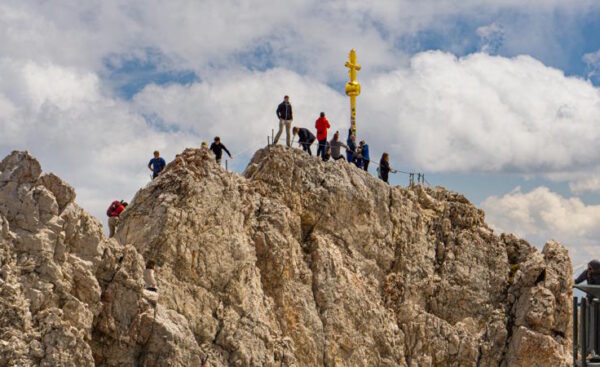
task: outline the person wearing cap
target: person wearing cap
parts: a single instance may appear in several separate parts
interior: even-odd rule
[[[285,95],[283,102],[279,104],[276,110],[276,114],[279,119],[279,128],[278,132],[274,138],[273,145],[276,145],[282,133],[284,125],[286,129],[286,145],[291,148],[291,142],[290,133],[291,125],[293,120],[292,107],[289,101],[289,96]]]
[[[302,146],[302,149],[312,156],[312,153],[310,147],[312,144],[316,139],[316,138],[308,129],[304,128],[294,127],[292,131],[294,138],[297,134],[299,137],[299,139],[298,143]]]

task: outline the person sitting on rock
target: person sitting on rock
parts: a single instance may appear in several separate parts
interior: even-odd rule
[[[120,214],[124,211],[128,204],[128,203],[122,200],[121,201],[115,200],[111,204],[107,210],[108,221],[109,231],[109,238],[113,237],[115,233],[116,227],[118,223]]]
[[[344,160],[344,158],[340,151],[342,146],[343,147],[347,148],[347,146],[340,141],[339,138],[339,132],[336,132],[333,137],[331,141],[329,143],[331,151],[331,157],[335,160],[340,160],[340,159]]]
[[[150,291],[157,292],[157,283],[154,274],[155,261],[153,260],[149,260],[146,265],[146,269],[144,270],[143,277],[145,284],[145,288]]]
[[[298,143],[302,146],[302,149],[312,156],[312,153],[310,147],[312,144],[316,139],[316,138],[308,129],[304,128],[302,128],[294,127],[292,131],[293,131],[293,136],[299,135],[299,139]]]
[[[228,154],[230,158],[233,158],[231,154],[225,146],[221,143],[220,138],[218,136],[214,138],[214,142],[211,144],[210,149],[215,155],[216,160],[217,164],[221,164],[222,155],[223,150]]]
[[[148,168],[152,171],[153,171],[153,175],[152,178],[154,179],[162,172],[166,165],[166,164],[165,160],[161,157],[159,152],[158,150],[153,153],[154,157],[150,160],[148,164]]]
[[[600,285],[600,261],[596,260],[592,260],[587,264],[587,269],[582,272],[575,280],[575,284],[579,284],[583,282],[583,281],[587,281],[587,285]]]

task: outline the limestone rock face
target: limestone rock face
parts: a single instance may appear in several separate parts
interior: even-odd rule
[[[569,366],[572,269],[567,250],[550,240],[541,252],[511,235],[498,236],[485,224],[484,215],[461,195],[440,188],[392,187],[345,162],[322,162],[298,150],[273,147],[257,151],[243,175],[225,172],[205,151],[189,149],[178,156],[159,177],[140,190],[121,218],[115,239],[105,240],[99,223],[74,204],[75,191],[54,175],[43,175],[39,164],[26,153],[13,152],[0,165],[0,366],[57,365],[72,366],[197,366],[205,355],[213,366]],[[143,271],[146,260],[155,260],[159,293],[144,290]]]

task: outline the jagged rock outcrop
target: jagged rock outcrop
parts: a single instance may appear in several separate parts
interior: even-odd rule
[[[14,152],[0,164],[0,365],[197,366],[202,355],[208,355],[212,366],[569,366],[570,341],[571,265],[566,249],[550,240],[541,252],[511,235],[496,236],[484,222],[484,213],[458,194],[439,188],[391,187],[346,162],[322,162],[297,150],[274,147],[258,150],[243,175],[227,173],[202,150],[187,149],[167,166],[163,174],[139,191],[123,215],[115,239],[105,240],[99,223],[74,204],[75,191],[54,175],[42,175],[38,162],[25,153]],[[158,295],[143,290],[142,274],[145,261],[155,259],[159,288]]]

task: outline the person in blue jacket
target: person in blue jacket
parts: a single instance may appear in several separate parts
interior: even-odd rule
[[[351,129],[349,129],[348,132],[348,136],[346,145],[347,145],[346,149],[347,161],[351,163],[355,162],[356,144],[356,136],[353,134]]]
[[[370,162],[369,148],[365,141],[363,139],[359,144],[358,153],[358,157],[359,167],[365,170],[366,171],[368,171],[368,167]]]
[[[159,151],[154,151],[154,158],[150,160],[148,164],[148,168],[153,172],[152,179],[156,178],[163,170],[165,168],[166,164],[165,160],[161,157]]]

